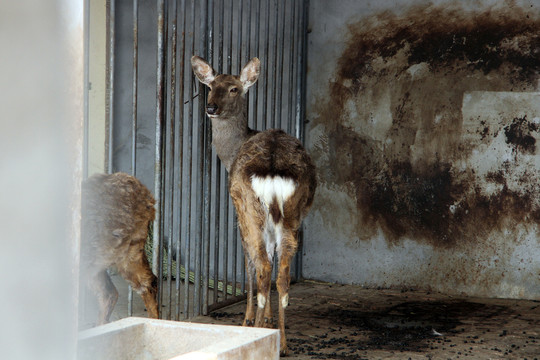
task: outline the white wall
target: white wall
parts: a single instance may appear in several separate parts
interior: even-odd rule
[[[89,44],[89,80],[90,84],[88,92],[89,101],[88,154],[88,174],[101,173],[106,172],[106,142],[107,138],[106,117],[106,78],[107,74],[106,70],[107,58],[107,13],[106,0],[91,0],[90,5]]]
[[[0,359],[72,359],[75,353],[77,292],[76,287],[79,233],[82,132],[83,70],[82,1],[57,1],[25,0],[0,3],[0,45],[3,50],[0,63],[0,194],[1,234],[0,266],[3,287],[0,293]]]
[[[307,89],[307,146],[318,168],[320,181],[313,209],[306,220],[303,256],[303,274],[306,278],[383,287],[416,287],[456,294],[537,299],[540,295],[540,245],[537,233],[540,220],[539,160],[540,120],[540,65],[534,57],[539,51],[534,31],[540,24],[540,1],[468,1],[337,1],[311,0]]]

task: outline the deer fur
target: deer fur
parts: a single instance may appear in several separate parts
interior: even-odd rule
[[[290,267],[292,259],[298,248],[298,230],[312,203],[316,187],[315,167],[299,140],[280,130],[273,129],[260,132],[248,128],[245,93],[257,81],[260,71],[260,61],[255,57],[243,68],[239,76],[218,74],[203,58],[194,56],[191,60],[194,73],[201,82],[210,88],[206,111],[212,123],[212,142],[219,157],[229,173],[229,191],[237,212],[245,258],[248,286],[247,307],[243,326],[273,327],[270,302],[271,274],[275,253],[279,264],[276,286],[279,294],[279,326],[281,339],[280,348],[283,355],[287,352],[285,332],[285,309],[289,303]],[[253,283],[256,275],[257,285],[257,308],[256,313],[253,298]]]
[[[84,181],[82,188],[82,230],[81,253],[82,273],[85,283],[97,298],[99,311],[96,325],[107,323],[118,298],[118,293],[107,272],[108,268],[115,267],[121,275],[143,299],[150,318],[159,318],[157,299],[157,279],[152,272],[144,249],[149,227],[155,216],[154,199],[149,190],[136,178],[124,173],[114,174],[96,174]]]

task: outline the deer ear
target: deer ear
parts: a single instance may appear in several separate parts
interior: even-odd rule
[[[202,58],[194,55],[191,59],[192,68],[194,73],[197,77],[201,83],[209,86],[211,82],[215,79],[216,73],[214,69]]]
[[[256,82],[260,73],[260,62],[258,58],[254,57],[254,58],[250,60],[248,64],[242,69],[240,76],[240,81],[241,81],[245,91]]]

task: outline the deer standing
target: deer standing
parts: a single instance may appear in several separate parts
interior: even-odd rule
[[[272,327],[272,313],[270,304],[271,276],[274,253],[278,254],[279,268],[276,285],[279,295],[279,309],[280,349],[283,356],[287,351],[285,332],[285,309],[289,303],[290,263],[298,247],[298,230],[312,203],[316,187],[315,167],[299,140],[280,130],[273,129],[260,132],[248,128],[245,93],[257,81],[260,71],[260,61],[255,57],[243,68],[239,76],[218,74],[205,60],[194,55],[191,60],[193,70],[198,79],[210,89],[207,103],[206,112],[212,123],[212,142],[220,159],[229,173],[229,191],[237,212],[245,258],[248,286],[247,306],[243,326]],[[255,275],[257,283],[257,310],[255,315],[253,296],[253,283]]]
[[[149,227],[155,216],[154,199],[149,190],[136,178],[124,173],[114,174],[95,174],[83,182],[82,191],[82,232],[81,251],[82,275],[85,283],[97,297],[99,309],[96,326],[107,323],[118,298],[118,293],[107,272],[108,267],[116,267],[119,273],[143,299],[150,318],[159,318],[157,299],[157,279],[151,271],[144,249]]]

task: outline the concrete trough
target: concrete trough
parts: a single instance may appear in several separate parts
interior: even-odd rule
[[[233,326],[213,325],[171,321],[144,318],[130,317],[101,326],[80,332],[78,347],[78,360],[90,359],[115,360],[183,360],[200,359],[204,360],[223,359],[279,359],[279,331],[274,329],[252,328]]]

